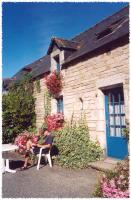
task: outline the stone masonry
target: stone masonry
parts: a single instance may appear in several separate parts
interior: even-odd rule
[[[129,51],[129,46],[126,42],[126,44],[122,44],[113,47],[112,50],[103,52],[95,55],[89,58],[87,56],[85,59],[73,64],[65,69],[62,69],[62,73],[64,77],[63,84],[63,90],[62,92],[64,104],[64,115],[66,120],[70,120],[73,114],[74,119],[78,120],[83,112],[85,114],[89,129],[90,135],[93,140],[98,140],[103,148],[104,150],[106,147],[106,143],[105,122],[105,118],[104,97],[103,88],[110,87],[115,85],[122,84],[123,86],[125,102],[126,117],[128,120],[129,112]],[[36,101],[36,124],[38,128],[42,125],[44,117],[44,99],[45,83],[44,85],[45,77],[40,79],[41,92],[39,94],[35,89],[34,94]],[[63,52],[56,50],[51,54],[52,65],[50,70],[54,70],[55,64],[52,59],[55,53],[60,53],[60,61],[62,64],[61,57],[63,61]],[[56,113],[56,100],[52,98],[51,107],[51,114]],[[82,99],[83,103],[81,102],[80,99]]]
[[[129,96],[128,84],[129,80],[129,47],[127,43],[122,46],[120,46],[110,51],[93,57],[79,62],[75,64],[64,70],[64,86],[63,90],[64,108],[64,115],[69,121],[73,113],[75,119],[79,119],[81,112],[85,113],[90,133],[92,139],[97,139],[100,143],[104,150],[106,146],[105,121],[104,94],[102,88],[111,87],[118,84],[123,84],[125,103],[126,117],[128,120],[129,112],[128,110]],[[81,103],[80,98],[84,99],[83,100],[83,110],[81,110]]]

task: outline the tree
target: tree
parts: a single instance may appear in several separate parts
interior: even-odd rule
[[[30,128],[34,128],[35,126],[35,100],[33,96],[33,85],[30,74],[26,74],[28,75],[23,76],[23,79],[19,81],[14,81],[10,84],[8,93],[7,94],[3,94],[2,105],[3,112],[2,117],[3,115],[3,121],[2,125],[3,133],[2,142],[4,143],[8,143],[13,141],[16,136],[17,135],[21,132],[26,129],[27,130]]]

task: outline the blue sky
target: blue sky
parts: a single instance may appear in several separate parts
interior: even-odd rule
[[[3,36],[2,65],[3,73],[3,78],[11,77],[23,67],[28,64],[38,59],[46,54],[52,36],[60,37],[62,38],[69,39],[82,32],[89,28],[103,19],[116,12],[127,5],[129,3],[116,2],[118,3],[97,3],[93,2],[83,3],[46,3],[42,2],[38,3],[20,3],[3,3],[2,10],[3,8],[2,26]]]

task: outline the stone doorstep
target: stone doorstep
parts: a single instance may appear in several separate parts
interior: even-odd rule
[[[116,159],[107,157],[108,158],[106,158],[103,160],[98,161],[89,163],[89,166],[92,168],[102,171],[113,170],[116,166],[117,163],[121,161],[121,160]]]
[[[116,164],[121,161],[121,160],[113,158],[112,158],[109,157],[105,158],[104,162],[112,164]]]

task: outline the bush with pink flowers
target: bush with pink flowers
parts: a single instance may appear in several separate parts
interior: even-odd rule
[[[110,171],[103,174],[100,181],[99,182],[93,195],[93,196],[97,197],[114,198],[129,198],[129,162],[127,158],[123,163],[118,163],[114,171]]]
[[[27,131],[25,131],[23,132],[16,137],[15,139],[15,143],[19,148],[19,152],[22,153],[26,150],[26,144],[28,139],[30,138],[31,139],[33,143],[37,143],[38,138],[36,137],[38,136],[33,135]]]
[[[63,127],[64,123],[64,115],[61,113],[56,113],[58,114],[49,115],[45,118],[45,122],[46,126],[50,132],[51,131],[57,130]]]
[[[56,70],[50,74],[46,77],[46,83],[45,81],[48,90],[52,96],[57,96],[62,90],[62,76],[60,72],[59,74]]]

